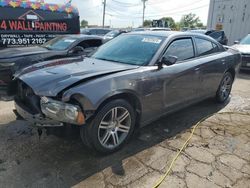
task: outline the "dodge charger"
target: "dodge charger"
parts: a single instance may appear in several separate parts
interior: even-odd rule
[[[120,149],[131,137],[134,131],[140,127],[148,124],[165,115],[176,111],[205,99],[213,97],[217,102],[222,103],[229,98],[233,82],[241,62],[241,56],[239,52],[233,49],[224,47],[212,38],[200,34],[165,31],[147,32],[136,32],[124,34],[103,45],[90,56],[85,58],[80,62],[75,62],[68,64],[55,64],[55,66],[48,66],[21,74],[15,78],[17,87],[15,99],[15,106],[18,114],[39,128],[75,125],[80,127],[80,134],[84,144],[102,153],[109,153]]]

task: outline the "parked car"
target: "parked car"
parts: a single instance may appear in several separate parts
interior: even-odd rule
[[[250,34],[247,35],[247,36],[240,41],[235,41],[235,45],[233,47],[239,50],[242,54],[242,62],[241,69],[244,70],[250,70]]]
[[[196,29],[192,30],[186,30],[186,31],[194,33],[205,34],[207,33],[207,30],[201,29]]]
[[[228,43],[228,39],[224,31],[209,30],[197,29],[199,30],[194,29],[196,30],[187,30],[187,32],[198,33],[207,35],[211,37],[221,44],[223,45],[227,45]]]
[[[112,31],[112,29],[106,28],[89,28],[85,29],[81,29],[81,34],[90,35],[104,36],[105,35],[111,31]]]
[[[222,31],[209,30],[211,31],[207,31],[205,34],[213,38],[221,44],[223,45],[227,45],[228,43],[228,39],[224,31],[220,30]]]
[[[98,47],[103,44],[103,39],[97,36],[77,35],[67,35],[63,36],[59,36],[55,38],[40,46],[30,47],[26,47],[5,49],[0,51],[0,98],[4,99],[6,96],[11,95],[12,88],[10,83],[13,77],[13,74],[30,65],[43,61],[62,58],[68,57],[72,57],[85,55],[91,52]]]
[[[170,28],[158,27],[151,27],[149,28],[136,28],[132,30],[132,32],[145,31],[171,31],[171,29]]]
[[[236,50],[230,49],[226,50],[221,44],[211,38],[204,35],[178,32],[144,32],[125,33],[103,45],[91,56],[78,63],[72,63],[65,65],[48,67],[24,74],[16,78],[17,89],[15,100],[15,106],[18,114],[38,127],[61,126],[71,124],[80,126],[80,134],[84,144],[100,152],[107,153],[116,151],[124,145],[131,137],[135,129],[148,124],[164,115],[173,112],[210,97],[214,97],[220,103],[225,102],[229,97],[234,79],[241,61],[241,54]]]
[[[127,31],[123,30],[114,30],[112,31],[111,31],[104,36],[104,42],[106,42],[113,39],[114,38],[124,33],[127,33]]]
[[[134,30],[133,28],[131,32],[133,32],[146,31],[148,29],[146,28],[134,28]]]
[[[150,28],[147,30],[152,31],[171,31],[171,29],[169,28],[163,28],[158,27],[154,28]]]

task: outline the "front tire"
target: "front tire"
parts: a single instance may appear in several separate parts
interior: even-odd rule
[[[81,128],[81,137],[85,145],[87,140],[87,146],[91,146],[97,151],[103,153],[110,153],[116,151],[122,147],[129,139],[134,131],[135,125],[135,111],[131,105],[126,101],[122,99],[115,99],[117,100],[110,101],[99,110],[96,115],[90,123],[85,127]]]
[[[223,77],[220,84],[216,94],[216,101],[219,103],[224,103],[229,97],[231,92],[233,81],[233,77],[231,73],[230,72],[226,72]]]

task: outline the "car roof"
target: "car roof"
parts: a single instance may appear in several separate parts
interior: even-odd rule
[[[111,31],[113,29],[109,28],[83,28],[80,30],[110,30]]]
[[[199,36],[203,37],[206,36],[206,35],[194,32],[190,32],[174,31],[134,31],[136,32],[131,32],[126,34],[131,34],[131,35],[135,34],[142,35],[149,35],[163,37],[168,37],[174,35],[189,36]]]
[[[136,31],[128,33],[126,34],[133,35],[137,34],[140,35],[148,35],[162,37],[166,37],[166,38],[170,36],[171,35],[179,33],[183,33],[182,32],[174,31],[151,31],[147,30],[149,31]]]
[[[194,33],[190,32],[173,31],[136,31],[134,32],[126,33],[126,35],[147,35],[159,37],[166,37],[164,38],[173,37],[196,37],[194,36],[201,38],[206,39],[218,44],[218,42],[212,38],[206,35],[198,33],[192,32]]]
[[[147,28],[148,30],[155,31],[159,30],[166,31],[171,31],[171,29],[170,28],[162,27],[150,27],[152,28]]]
[[[104,39],[101,37],[96,35],[92,35],[78,34],[70,34],[66,35],[60,35],[60,37],[68,37],[80,39]]]
[[[135,31],[137,32],[132,32],[127,34],[132,34],[147,35],[157,36],[162,37],[166,37],[167,39],[167,37],[175,35],[176,36],[197,36],[204,37],[205,35],[198,33],[187,32],[175,31]]]
[[[206,30],[197,29],[193,30],[187,30],[186,32],[196,33],[200,33],[204,34],[208,31]]]

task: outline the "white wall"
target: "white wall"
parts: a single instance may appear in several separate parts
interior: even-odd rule
[[[229,39],[229,45],[232,45],[235,40],[237,40],[241,39],[245,36],[250,33],[250,0],[210,0],[210,4],[208,20],[207,25],[208,29],[216,29],[216,25],[221,24],[224,31]]]

